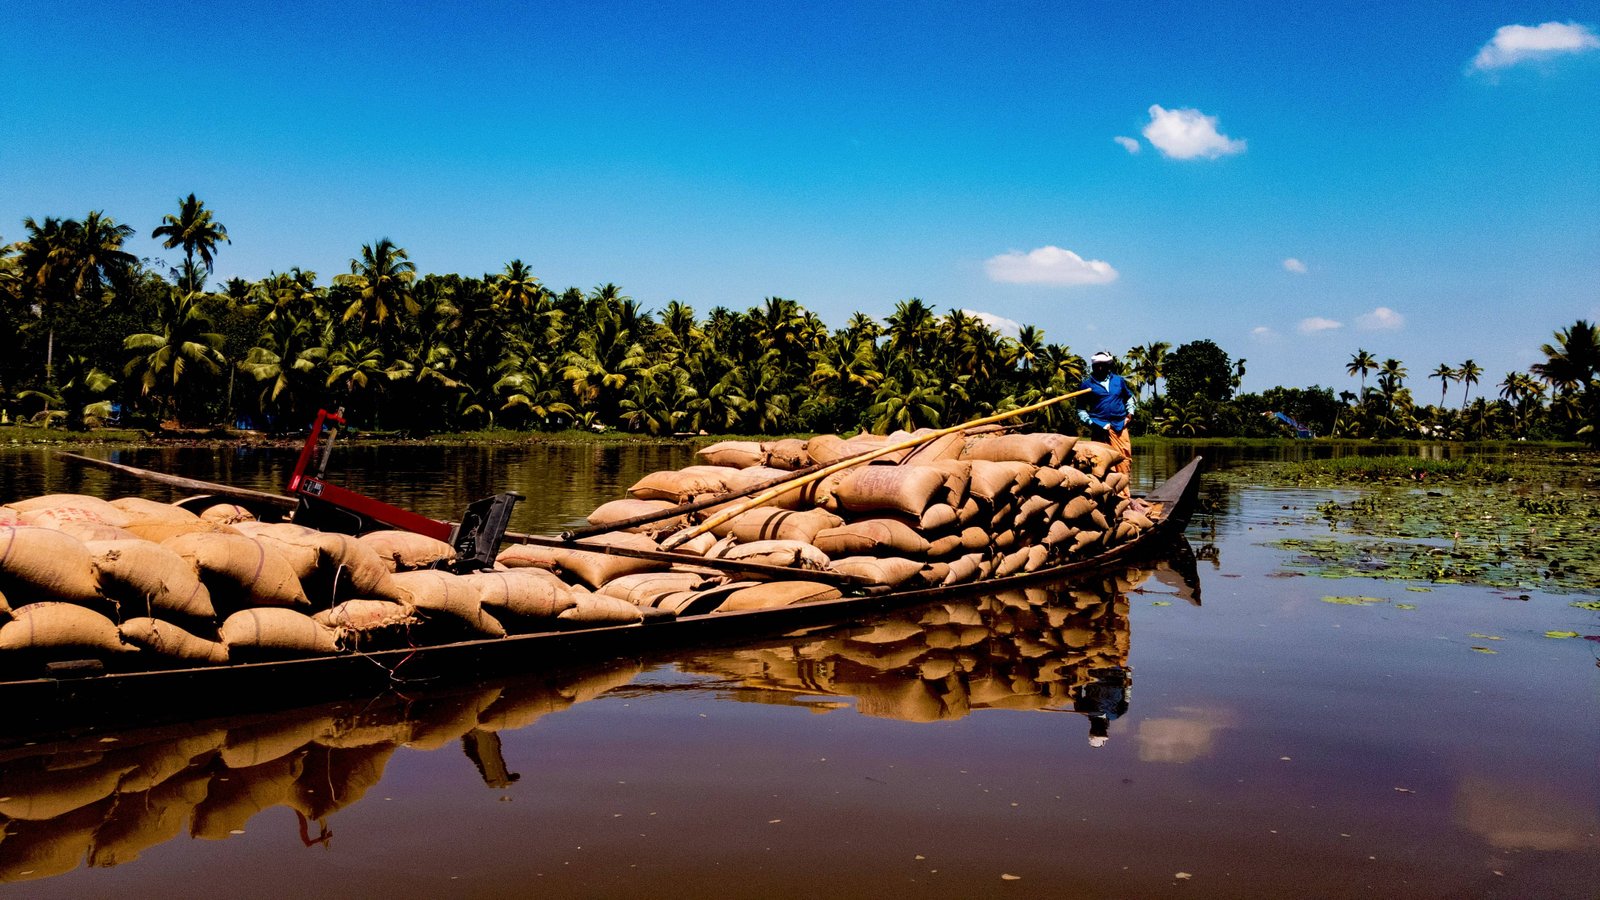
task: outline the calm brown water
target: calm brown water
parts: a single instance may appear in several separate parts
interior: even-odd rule
[[[1201,599],[1173,569],[1131,570],[1103,583],[930,605],[852,626],[736,649],[600,662],[586,670],[8,751],[0,755],[0,895],[34,897],[272,897],[311,892],[349,896],[916,897],[1389,896],[1594,897],[1600,884],[1600,643],[1544,637],[1552,629],[1600,636],[1600,614],[1538,592],[1518,601],[1490,589],[1291,576],[1272,540],[1314,531],[1303,516],[1330,493],[1207,484],[1211,512],[1192,524]],[[689,461],[680,448],[357,449],[343,456],[339,482],[435,516],[452,517],[468,499],[510,487],[526,494],[513,528],[556,531],[648,471]],[[276,489],[293,453],[179,450],[123,453],[119,460],[213,480]],[[0,452],[4,498],[48,491],[124,494],[143,488],[29,451]],[[1182,447],[1141,461],[1136,480],[1148,485],[1187,457]],[[1321,601],[1355,593],[1389,602],[1360,608]]]

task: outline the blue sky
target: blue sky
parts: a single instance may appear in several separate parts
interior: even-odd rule
[[[648,306],[749,307],[772,295],[794,298],[837,326],[856,310],[882,316],[907,296],[1036,325],[1079,352],[1208,338],[1248,361],[1246,385],[1353,385],[1343,366],[1357,347],[1405,361],[1420,398],[1437,396],[1426,371],[1473,357],[1493,380],[1533,362],[1552,331],[1600,310],[1600,3],[1201,4],[968,3],[337,4],[239,10],[213,4],[11,2],[0,44],[0,239],[21,238],[23,218],[104,212],[139,229],[135,253],[176,258],[147,236],[182,195],[195,191],[234,237],[218,254],[217,277],[310,267],[326,282],[369,242],[391,236],[425,272],[489,273],[520,257],[553,289],[613,282]]]

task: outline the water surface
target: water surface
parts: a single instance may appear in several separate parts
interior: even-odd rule
[[[0,894],[32,897],[277,896],[310,890],[357,896],[1103,896],[1594,896],[1600,881],[1600,643],[1544,637],[1551,629],[1600,636],[1600,614],[1534,591],[1524,601],[1487,588],[1297,575],[1273,540],[1327,532],[1309,513],[1338,492],[1272,489],[1213,478],[1189,535],[1200,565],[1134,569],[1096,583],[936,604],[748,647],[701,650],[538,676],[10,750],[0,754]],[[658,447],[355,450],[341,456],[338,482],[445,519],[474,497],[506,488],[525,493],[514,528],[555,531],[653,469],[687,463],[683,449]],[[120,461],[269,490],[282,484],[292,452],[120,451]],[[7,498],[50,490],[127,494],[136,484],[27,451],[8,452],[0,487]],[[1149,487],[1193,451],[1170,447],[1140,459],[1135,482]],[[1366,596],[1363,606],[1326,600]]]

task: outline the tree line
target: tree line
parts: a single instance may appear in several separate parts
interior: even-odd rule
[[[519,429],[612,428],[654,435],[689,432],[776,434],[943,426],[1074,390],[1085,374],[1083,357],[1030,324],[1009,337],[962,309],[939,313],[917,297],[901,301],[883,321],[859,312],[835,330],[793,300],[771,296],[743,312],[717,306],[702,316],[680,301],[649,311],[614,284],[551,291],[520,258],[480,277],[420,273],[405,249],[386,238],[362,246],[346,271],[326,280],[303,268],[211,284],[216,255],[229,238],[226,227],[191,193],[150,234],[183,255],[177,265],[137,258],[123,247],[135,229],[104,214],[23,220],[23,239],[0,247],[0,400],[9,414],[85,428],[115,414],[130,424],[236,422],[275,432],[302,429],[318,407],[343,407],[352,422],[369,429],[426,433],[496,427]],[[1525,373],[1506,373],[1498,398],[1465,396],[1485,375],[1471,360],[1433,370],[1442,387],[1439,405],[1417,403],[1404,364],[1358,351],[1347,368],[1360,392],[1319,387],[1238,393],[1246,367],[1211,341],[1133,346],[1117,363],[1139,395],[1140,429],[1178,436],[1261,436],[1281,433],[1283,413],[1318,433],[1357,437],[1594,437],[1600,342],[1592,325],[1580,320],[1542,348],[1547,360]],[[1048,411],[1048,427],[1072,427],[1070,410]],[[1464,386],[1460,404],[1446,402],[1452,384]]]

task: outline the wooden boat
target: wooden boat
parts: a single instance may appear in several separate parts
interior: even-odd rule
[[[884,611],[954,596],[976,595],[1023,585],[1070,582],[1171,551],[1182,542],[1182,531],[1195,506],[1202,460],[1197,457],[1146,496],[1154,525],[1134,539],[1096,555],[1031,573],[949,586],[876,593],[767,609],[725,612],[648,620],[642,624],[546,631],[420,647],[270,661],[132,672],[60,671],[53,677],[0,681],[0,739],[40,733],[64,733],[110,727],[116,722],[161,722],[214,714],[301,706],[344,697],[371,696],[392,689],[468,682],[585,661],[632,657],[659,650],[746,642],[802,629],[851,623]]]

